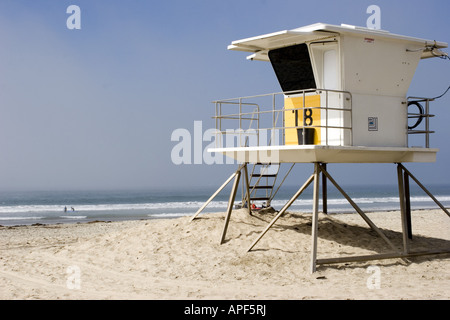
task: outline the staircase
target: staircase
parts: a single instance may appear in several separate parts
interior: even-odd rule
[[[250,202],[253,203],[256,201],[265,201],[265,206],[269,207],[271,202],[274,195],[274,189],[280,167],[280,164],[275,164],[255,163],[249,177]],[[246,196],[245,194],[242,203],[245,203]]]

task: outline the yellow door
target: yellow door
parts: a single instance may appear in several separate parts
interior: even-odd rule
[[[298,137],[297,128],[302,129],[304,125],[307,129],[309,127],[320,126],[320,102],[320,95],[310,95],[305,97],[305,106],[303,103],[303,96],[293,97],[285,97],[285,128],[285,145],[295,145],[302,144],[301,140],[299,144]],[[314,128],[314,145],[320,144],[320,128]],[[289,110],[294,109],[296,110]]]

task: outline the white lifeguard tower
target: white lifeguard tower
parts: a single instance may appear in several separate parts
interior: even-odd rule
[[[431,134],[429,105],[433,98],[407,97],[407,92],[420,59],[436,57],[449,57],[439,49],[448,47],[446,43],[403,36],[384,31],[346,25],[340,26],[318,23],[308,26],[263,35],[231,42],[227,49],[252,53],[246,59],[270,62],[283,91],[278,93],[215,101],[216,143],[217,147],[208,151],[223,154],[234,159],[240,163],[238,170],[232,174],[195,215],[193,220],[225,186],[234,179],[234,183],[230,196],[221,242],[225,237],[241,174],[244,173],[245,185],[242,201],[251,214],[251,202],[259,200],[270,203],[276,193],[274,189],[279,167],[282,163],[314,163],[314,173],[285,205],[251,246],[250,251],[266,232],[312,182],[314,182],[311,271],[315,272],[317,264],[389,258],[403,258],[415,255],[437,253],[433,251],[414,252],[409,249],[409,240],[412,236],[410,226],[409,189],[410,177],[450,216],[441,203],[403,166],[403,162],[435,162],[438,149],[430,148],[429,135]],[[403,227],[403,250],[396,248],[342,189],[326,170],[326,163],[397,163],[397,170]],[[317,259],[317,242],[320,172],[323,180],[322,191],[323,209],[326,214],[326,180],[331,181],[362,217],[387,243],[393,251],[386,254],[366,256]],[[423,145],[410,146],[408,137],[413,134],[423,134]],[[253,194],[258,190],[265,190],[265,197],[258,197]],[[249,176],[248,164],[254,164],[253,170]]]

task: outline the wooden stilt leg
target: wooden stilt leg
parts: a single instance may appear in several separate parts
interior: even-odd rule
[[[230,197],[229,199],[227,213],[221,239],[219,244],[223,244],[226,234],[230,218],[233,207],[234,202],[239,183],[241,172],[240,170],[236,172],[236,174],[232,190],[231,191]]]
[[[404,179],[404,186],[405,202],[406,218],[406,222],[408,239],[412,240],[412,230],[411,211],[410,196],[409,177],[408,175],[405,171],[403,175]]]
[[[313,202],[312,225],[312,231],[311,235],[312,237],[311,260],[311,273],[314,273],[316,271],[317,253],[317,244],[318,222],[318,217],[319,195],[319,180],[320,174],[319,163],[315,163],[314,176],[314,181]]]
[[[237,171],[230,176],[216,192],[205,202],[202,206],[194,215],[191,219],[192,222],[206,207],[221,191],[225,188],[232,179],[236,177]]]
[[[403,253],[405,254],[409,252],[409,243],[407,233],[407,227],[406,220],[407,222],[406,213],[405,197],[404,190],[404,184],[402,168],[401,167],[399,163],[397,166],[398,183],[400,207],[401,215],[402,230],[403,240]]]
[[[244,173],[246,193],[246,199],[247,207],[249,215],[253,214],[252,213],[251,209],[250,196],[249,182],[248,175],[248,171],[247,164],[245,164],[243,168],[244,169]]]
[[[418,186],[422,188],[422,189],[446,214],[450,217],[450,213],[426,188],[418,181],[416,177],[413,176],[411,172],[404,167],[401,163],[398,164],[404,171],[406,173],[415,181]]]
[[[398,250],[393,244],[384,234],[368,217],[356,204],[339,185],[331,176],[327,171],[320,167],[318,168],[321,168],[322,173],[326,175],[328,179],[340,192],[347,200],[357,212],[372,229],[391,247],[394,251],[398,251]]]
[[[327,180],[326,175],[322,175],[322,210],[324,214],[326,214],[328,213],[327,206]],[[326,171],[326,163],[322,164],[322,166]]]

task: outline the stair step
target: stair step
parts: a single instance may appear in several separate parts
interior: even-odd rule
[[[251,196],[250,201],[254,200],[259,201],[266,201],[270,199],[269,197],[252,197]]]
[[[254,186],[249,186],[249,188],[250,190],[255,189],[273,189],[273,186],[263,185],[258,185]]]
[[[278,176],[276,175],[278,174],[251,174],[251,177],[273,177],[273,178]]]
[[[255,165],[259,165],[274,166],[278,166],[281,164],[277,163],[263,163],[257,162],[259,163],[254,163]]]

